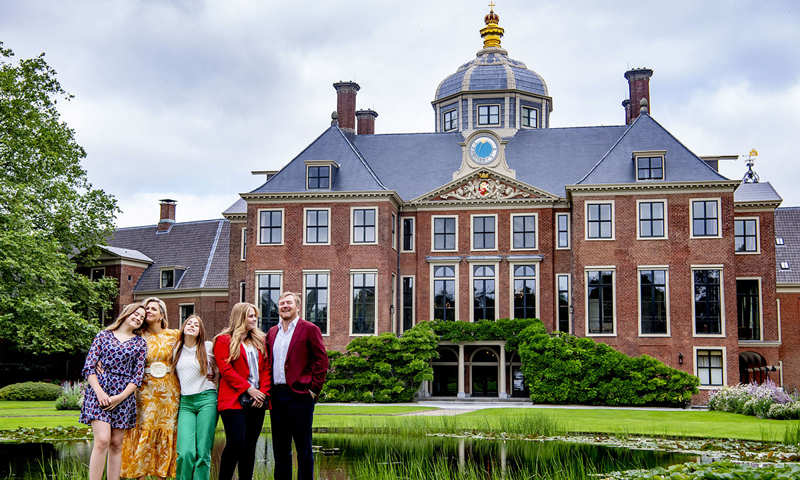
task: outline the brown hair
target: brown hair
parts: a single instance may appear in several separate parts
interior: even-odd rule
[[[266,336],[264,332],[257,327],[251,330],[247,330],[246,318],[250,309],[254,310],[257,317],[259,312],[258,308],[254,305],[249,303],[241,302],[234,305],[231,311],[229,325],[215,337],[215,341],[220,335],[228,334],[231,338],[229,352],[228,363],[239,358],[241,344],[245,342],[250,344],[257,348],[262,354],[266,356],[266,349],[265,344]]]
[[[141,303],[132,303],[125,306],[114,322],[104,329],[107,330],[115,330],[119,328],[123,322],[137,310],[140,308],[144,309],[144,305]],[[143,325],[133,331],[133,333],[139,335],[141,332],[145,324],[144,319],[142,323]]]
[[[167,309],[164,301],[156,297],[147,297],[141,304],[146,308],[149,303],[154,302],[159,305],[160,313],[162,314],[161,327],[165,330],[168,326]],[[143,331],[146,331],[150,328],[146,321],[143,324]]]
[[[180,329],[179,337],[173,348],[171,355],[171,365],[174,370],[180,356],[180,353],[185,343],[185,329],[189,320],[194,319],[198,320],[199,331],[196,340],[196,358],[199,364],[201,373],[204,377],[208,372],[208,358],[205,346],[205,330],[203,322],[199,315],[191,314],[184,322]]]

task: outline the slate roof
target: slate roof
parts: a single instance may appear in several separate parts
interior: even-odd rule
[[[136,250],[111,246],[101,245],[99,248],[113,255],[121,257],[121,258],[135,260],[144,262],[153,263],[153,260],[144,254]]]
[[[134,292],[157,290],[163,291],[208,288],[228,288],[228,263],[230,228],[230,223],[223,219],[175,223],[168,232],[157,233],[157,225],[123,228],[115,231],[109,243],[112,247],[138,251],[152,259],[153,263],[142,275],[135,288]],[[160,267],[173,267],[186,268],[185,272],[181,278],[176,280],[176,287],[172,289],[160,289]]]
[[[487,48],[479,51],[474,59],[460,66],[457,71],[444,79],[437,88],[434,101],[462,92],[469,92],[516,89],[544,96],[549,95],[545,81],[539,74],[529,69],[523,62],[509,58],[506,50],[499,48]]]
[[[741,183],[734,193],[734,202],[749,202],[772,201],[779,202],[783,200],[769,182],[762,182],[758,183]]]
[[[800,283],[800,207],[785,207],[775,209],[775,234],[777,238],[783,238],[784,245],[776,245],[776,279],[778,285],[785,284],[796,284]],[[781,262],[788,262],[789,266],[788,270],[781,269]]]
[[[247,202],[243,198],[239,197],[236,201],[223,212],[223,215],[227,215],[246,214],[247,212]]]

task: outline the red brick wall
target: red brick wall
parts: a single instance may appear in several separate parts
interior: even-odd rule
[[[783,288],[777,295],[780,302],[781,338],[782,344],[779,349],[780,357],[783,361],[783,382],[788,391],[800,390],[800,344],[800,288]],[[777,372],[770,375],[776,382],[781,377]]]
[[[236,304],[240,302],[240,282],[246,281],[245,298],[246,301],[252,303],[255,299],[255,295],[253,279],[247,277],[247,263],[241,260],[241,249],[242,229],[248,225],[244,222],[232,222],[230,232],[229,273],[229,296],[228,301],[231,308]],[[256,240],[254,228],[246,230],[247,238],[247,248],[248,254]]]

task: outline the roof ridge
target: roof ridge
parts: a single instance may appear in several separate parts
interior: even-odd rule
[[[612,145],[609,149],[591,169],[575,184],[580,184],[590,176],[617,146],[622,140],[631,130],[635,124],[639,121],[640,116],[635,119],[633,123],[629,126],[625,130],[619,138]]]
[[[221,219],[215,219],[197,220],[181,222],[176,222],[172,224],[172,227],[185,225],[205,223],[210,223],[220,221],[227,221],[223,218]],[[118,227],[113,231],[129,230],[138,229],[157,228],[158,224],[150,224],[152,225],[147,225],[124,227]]]
[[[224,221],[219,221],[219,222],[216,234],[210,250],[209,255],[200,284],[200,288],[204,288],[213,260],[224,223]]]

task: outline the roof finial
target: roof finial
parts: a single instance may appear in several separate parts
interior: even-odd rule
[[[748,169],[743,178],[743,183],[759,183],[759,177],[756,172],[752,169],[755,159],[758,155],[757,149],[752,149],[746,157],[745,159],[746,165]]]
[[[498,25],[499,21],[499,17],[493,10],[495,3],[491,0],[489,4],[490,8],[490,12],[484,18],[486,26],[479,31],[484,41],[484,48],[499,48],[501,45],[501,38],[504,32],[504,29]]]

